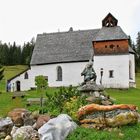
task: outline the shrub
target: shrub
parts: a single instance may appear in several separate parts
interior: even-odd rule
[[[67,87],[69,88],[61,87],[58,92],[56,92],[52,95],[47,92],[46,93],[47,99],[47,103],[44,109],[43,110],[45,114],[46,112],[50,114],[51,115],[56,116],[62,113],[66,113],[70,115],[74,119],[76,119],[76,113],[79,107],[86,104],[85,102],[85,98],[80,96],[80,92],[75,88],[71,86]]]

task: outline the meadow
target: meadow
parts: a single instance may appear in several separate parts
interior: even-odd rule
[[[90,129],[79,127],[66,139],[68,140],[94,140],[92,139],[99,140],[140,140],[140,132],[139,134],[140,128],[140,124],[136,124],[136,125],[125,126],[120,128],[115,128],[109,131],[102,130],[98,130]],[[9,93],[5,92],[5,80],[10,78],[16,74],[26,69],[28,67],[26,66],[7,66],[9,67],[5,67],[5,75],[4,79],[0,82],[0,89],[2,92],[0,95],[0,117],[6,117],[7,113],[12,109],[14,108],[18,108],[23,107],[21,108],[26,108],[32,111],[37,110],[41,107],[37,105],[27,107],[26,105],[27,98],[40,97],[36,90],[28,91],[27,90],[25,98],[20,98],[18,97],[14,99],[12,99],[12,93],[8,92]],[[140,73],[137,73],[136,76],[136,81],[137,87],[123,90],[115,89],[107,89],[105,90],[107,94],[108,94],[116,100],[115,103],[118,104],[133,104],[138,106],[140,113]],[[58,88],[47,88],[47,93],[52,94],[54,94],[54,92],[58,91]],[[43,96],[46,97],[45,93],[45,91]]]

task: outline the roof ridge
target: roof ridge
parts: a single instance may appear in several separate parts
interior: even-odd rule
[[[91,31],[96,30],[100,30],[102,28],[96,28],[98,29],[92,29],[82,30],[78,30],[68,31],[56,32],[44,33],[36,35],[38,36],[42,36],[49,35],[53,34],[51,35],[55,34],[59,34],[70,33],[83,32]]]

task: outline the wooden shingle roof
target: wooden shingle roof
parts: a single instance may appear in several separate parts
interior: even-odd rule
[[[33,53],[32,58],[30,64],[33,65],[47,64],[62,63],[75,62],[79,62],[88,61],[91,56],[91,52],[93,51],[92,44],[93,41],[100,41],[115,40],[119,40],[128,39],[128,37],[119,26],[114,26],[116,27],[103,27],[100,29],[85,30],[77,31],[59,32],[55,33],[51,33],[39,34],[37,37],[36,44]]]
[[[58,63],[73,62],[77,62],[88,61],[91,55],[91,53],[93,50],[92,45],[92,41],[95,37],[99,30],[100,29],[96,29],[92,30],[74,31],[63,32],[51,33],[45,34],[41,34],[37,36],[36,44],[34,49],[30,65],[49,64]]]
[[[120,26],[117,26],[113,27],[102,27],[97,34],[93,41],[101,41],[116,40],[129,39],[129,38],[123,31]]]

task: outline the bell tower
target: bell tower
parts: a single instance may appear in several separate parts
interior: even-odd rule
[[[112,27],[117,26],[118,21],[110,12],[102,21],[102,27]]]

